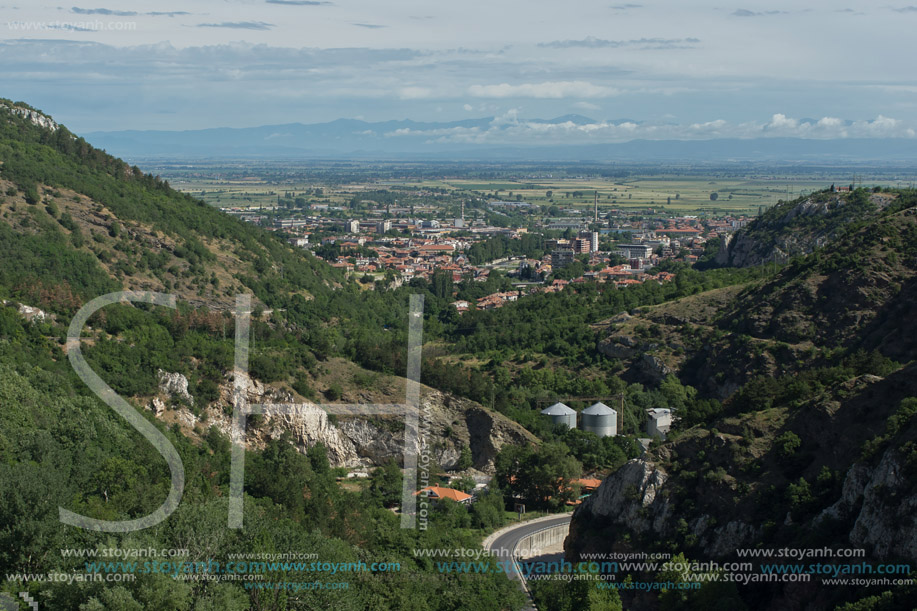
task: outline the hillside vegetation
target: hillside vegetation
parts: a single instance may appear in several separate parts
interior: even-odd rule
[[[911,508],[917,504],[917,361],[915,291],[917,280],[917,194],[912,191],[882,192],[884,205],[836,228],[836,237],[807,256],[795,257],[767,278],[641,310],[633,317],[609,320],[601,348],[626,362],[636,374],[640,351],[655,355],[686,383],[725,400],[715,410],[683,409],[668,440],[607,478],[598,492],[576,512],[566,551],[569,559],[597,550],[667,550],[695,560],[736,560],[736,548],[862,548],[868,561],[917,561],[917,525]],[[715,593],[731,601],[732,608],[827,608],[883,591],[850,586],[823,588],[791,584],[724,589],[722,583],[702,593],[654,599],[656,604],[703,609]],[[912,596],[914,588],[894,588],[881,598],[894,608]],[[851,198],[864,202],[875,194],[855,190]]]
[[[0,524],[0,572],[32,576],[25,582],[5,581],[4,592],[26,591],[45,608],[87,611],[157,609],[189,610],[300,609],[455,609],[460,601],[471,608],[512,609],[522,607],[522,593],[501,574],[440,576],[430,558],[414,558],[413,548],[478,547],[482,531],[499,526],[505,518],[499,490],[481,499],[471,510],[446,504],[430,511],[425,530],[403,530],[393,508],[401,497],[401,474],[394,461],[377,470],[365,486],[341,488],[322,444],[297,452],[288,433],[265,437],[263,450],[246,453],[244,530],[228,529],[229,438],[207,420],[207,405],[220,405],[227,375],[232,371],[234,322],[229,312],[236,292],[252,293],[264,305],[294,305],[292,317],[317,323],[311,328],[288,322],[280,312],[263,318],[256,305],[250,370],[257,380],[291,386],[304,396],[336,400],[356,386],[375,382],[371,373],[354,367],[346,383],[328,375],[332,356],[343,352],[335,326],[354,330],[360,309],[359,289],[328,266],[266,232],[230,218],[95,149],[34,109],[4,101],[0,106],[0,360]],[[155,527],[125,534],[92,532],[61,524],[57,507],[98,519],[121,520],[144,516],[161,504],[169,488],[170,468],[152,446],[89,391],[72,370],[63,348],[70,317],[88,299],[117,289],[149,289],[177,294],[178,309],[113,304],[91,318],[82,348],[93,369],[164,435],[181,456],[185,478],[183,499],[175,513]],[[34,574],[92,572],[84,558],[63,556],[60,549],[185,549],[184,562],[227,562],[233,554],[309,553],[322,562],[391,562],[399,568],[382,574],[367,570],[335,575],[303,567],[278,567],[254,576],[264,587],[250,588],[251,581],[183,580],[170,573],[140,572],[124,583],[39,581]],[[189,394],[174,399],[161,420],[143,408],[158,389],[157,369],[187,376]],[[373,320],[407,318],[399,296],[390,296],[390,305]],[[283,584],[348,582],[348,588],[291,590]],[[199,424],[193,433],[173,416],[191,408]],[[130,573],[120,565],[106,572]]]

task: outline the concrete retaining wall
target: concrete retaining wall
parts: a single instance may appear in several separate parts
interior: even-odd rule
[[[561,524],[556,526],[546,528],[535,532],[520,539],[517,543],[513,551],[513,555],[519,558],[528,558],[540,555],[549,548],[558,544],[562,544],[569,531],[569,524]]]

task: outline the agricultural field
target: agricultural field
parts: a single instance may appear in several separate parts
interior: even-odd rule
[[[568,216],[573,209],[587,215],[591,212],[597,192],[600,212],[612,209],[642,211],[650,208],[683,215],[753,214],[784,199],[791,199],[833,184],[848,185],[854,180],[861,185],[899,186],[900,179],[883,173],[854,175],[844,170],[829,172],[785,171],[769,175],[754,168],[744,172],[686,168],[683,172],[654,173],[649,167],[638,171],[622,171],[620,176],[565,176],[563,171],[532,174],[524,170],[503,169],[497,178],[483,179],[462,168],[440,168],[441,175],[430,169],[420,172],[412,168],[393,168],[386,173],[374,166],[340,168],[291,167],[280,170],[275,166],[251,167],[206,165],[192,169],[184,166],[166,166],[159,171],[175,188],[192,194],[217,207],[271,208],[277,205],[278,197],[291,193],[312,203],[345,206],[355,197],[369,191],[393,191],[399,203],[438,206],[431,193],[438,193],[439,205],[452,204],[467,198],[526,202],[554,208],[550,216]]]
[[[708,212],[741,214],[757,212],[759,206],[771,206],[779,199],[792,198],[827,186],[823,180],[792,178],[784,180],[755,178],[661,177],[648,175],[614,179],[574,179],[534,181],[520,181],[516,183],[451,180],[447,183],[454,188],[472,190],[499,199],[510,201],[519,199],[526,202],[562,208],[591,209],[598,191],[600,210],[611,208],[643,210],[647,208],[664,209],[685,214]],[[716,193],[716,201],[711,200],[711,193]]]

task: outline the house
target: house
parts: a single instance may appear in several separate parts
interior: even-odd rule
[[[293,246],[301,248],[305,248],[309,246],[309,242],[308,235],[304,237],[293,237],[288,239],[288,242]]]
[[[428,486],[415,493],[415,496],[422,495],[433,500],[441,500],[445,499],[464,504],[470,504],[473,495],[471,495],[459,490],[436,486]]]
[[[573,480],[573,484],[579,484],[583,492],[592,492],[596,489],[601,485],[601,480],[593,478],[581,478]]]

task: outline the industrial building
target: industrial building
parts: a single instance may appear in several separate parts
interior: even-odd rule
[[[647,409],[647,419],[646,428],[647,434],[651,437],[657,437],[664,440],[671,428],[672,420],[672,413],[670,409],[661,408]]]

